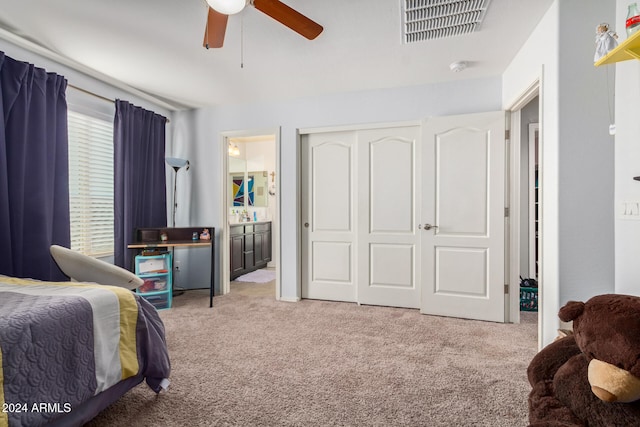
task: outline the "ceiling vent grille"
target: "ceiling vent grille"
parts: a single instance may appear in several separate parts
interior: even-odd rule
[[[490,0],[404,0],[405,11],[404,38],[404,43],[411,43],[434,39],[450,37],[472,33],[478,29],[486,13]]]

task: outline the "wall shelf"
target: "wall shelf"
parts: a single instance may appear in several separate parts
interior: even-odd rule
[[[640,31],[637,31],[604,56],[594,63],[595,66],[599,66],[607,64],[611,64],[627,60],[634,59],[640,60]]]

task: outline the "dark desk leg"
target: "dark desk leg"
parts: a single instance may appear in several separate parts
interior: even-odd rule
[[[213,307],[214,286],[215,268],[215,240],[214,233],[212,233],[211,252],[211,270],[210,293],[210,308]]]

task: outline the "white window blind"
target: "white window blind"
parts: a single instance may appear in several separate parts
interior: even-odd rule
[[[70,209],[71,249],[96,257],[112,255],[114,251],[114,215],[113,122],[89,116],[68,110]]]

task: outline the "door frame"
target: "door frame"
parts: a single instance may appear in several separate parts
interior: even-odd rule
[[[539,123],[530,123],[528,126],[528,138],[529,160],[529,243],[529,277],[535,277],[531,274],[535,274],[537,261],[535,253],[537,249],[536,240],[537,229],[536,229],[534,221],[533,227],[531,218],[535,218],[536,211],[535,206],[536,200],[535,189],[536,191],[535,174],[535,158],[538,154],[536,148],[535,142],[536,132],[538,135],[538,140],[540,135],[539,128]]]
[[[520,188],[522,171],[520,166],[521,150],[521,111],[534,97],[539,97],[539,110],[538,115],[539,131],[538,150],[539,172],[538,181],[542,184],[543,164],[541,153],[543,145],[543,104],[542,100],[543,88],[542,78],[540,77],[534,80],[507,109],[510,114],[510,146],[508,190],[509,208],[509,241],[508,262],[510,291],[509,318],[512,323],[520,323],[520,309],[519,274],[520,270],[521,216],[520,202],[522,198],[529,196],[521,194]],[[538,254],[539,267],[538,274],[538,342],[541,340],[542,320],[541,314],[543,301],[543,289],[542,276],[543,266],[542,241],[544,237],[542,231],[543,227],[542,220],[539,225]],[[540,185],[538,197],[538,216],[541,220],[543,208],[542,201],[543,185]]]
[[[220,208],[222,222],[220,242],[221,264],[221,278],[220,291],[222,295],[230,293],[230,252],[229,243],[230,229],[229,225],[228,188],[227,182],[228,172],[228,144],[230,139],[266,135],[274,135],[275,145],[275,183],[277,199],[275,210],[276,214],[272,221],[272,232],[273,250],[276,255],[275,267],[276,273],[276,290],[275,299],[280,301],[281,295],[281,243],[280,239],[281,221],[281,189],[280,182],[281,136],[281,127],[267,129],[231,131],[221,132],[219,136],[221,159],[221,183],[222,189],[221,193]]]

